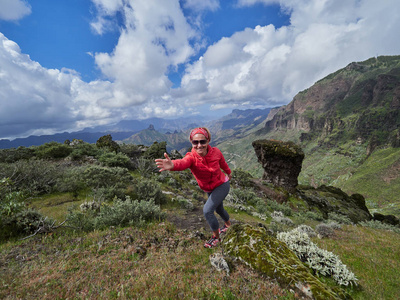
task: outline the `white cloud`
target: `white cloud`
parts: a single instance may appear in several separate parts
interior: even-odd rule
[[[23,0],[0,0],[0,20],[13,21],[19,20],[20,19],[31,13],[31,8],[29,4],[25,1]]]
[[[186,8],[196,11],[207,11],[205,10],[215,11],[220,8],[219,1],[220,0],[184,0],[183,2],[183,6]]]
[[[104,74],[112,81],[120,92],[120,96],[113,105],[118,106],[137,105],[161,96],[168,92],[172,84],[168,79],[167,74],[170,68],[175,68],[180,64],[187,62],[190,56],[195,53],[189,42],[196,34],[187,23],[179,5],[179,0],[169,1],[159,0],[150,2],[146,0],[136,1],[131,0],[122,10],[126,24],[122,31],[117,45],[112,53],[96,53],[95,58],[96,63]],[[103,0],[97,0],[98,4],[110,2]]]
[[[118,28],[120,35],[117,45],[111,53],[91,53],[105,78],[87,83],[82,81],[77,73],[72,70],[57,70],[44,68],[21,51],[18,45],[0,33],[0,138],[66,130],[73,130],[128,118],[149,117],[176,117],[186,113],[195,114],[206,106],[213,110],[237,107],[244,108],[286,104],[301,90],[309,87],[316,81],[353,61],[361,61],[377,55],[399,55],[400,2],[396,0],[289,0],[281,1],[241,0],[237,4],[244,5],[279,3],[284,11],[290,13],[290,25],[277,28],[273,25],[249,28],[224,38],[209,46],[201,57],[194,61],[190,60],[201,46],[201,35],[188,23],[191,16],[183,15],[179,0],[92,0],[98,10],[93,25],[99,34]],[[167,73],[185,65],[185,72],[179,88],[173,88]],[[218,9],[219,1],[193,1],[180,2],[189,7],[203,3],[203,9],[212,10]]]
[[[229,100],[239,104],[242,100],[264,101],[265,105],[287,104],[300,90],[308,87],[321,78],[353,61],[360,61],[376,55],[395,55],[400,53],[400,41],[397,37],[400,26],[400,2],[393,0],[380,1],[364,0],[320,0],[302,1],[294,0],[270,1],[242,0],[237,3],[242,6],[260,3],[269,4],[279,2],[283,10],[290,13],[291,25],[277,29],[272,25],[245,30],[222,39],[209,47],[201,59],[187,67],[181,87],[175,96],[184,97],[193,91],[194,82],[201,82],[208,88],[196,94],[192,93],[191,98],[199,102],[212,104],[216,107],[215,102],[224,103]]]

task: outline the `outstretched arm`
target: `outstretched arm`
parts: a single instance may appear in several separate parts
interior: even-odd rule
[[[167,170],[171,170],[174,168],[174,164],[167,154],[168,153],[164,153],[164,155],[165,159],[155,159],[156,164],[159,169],[160,172]]]

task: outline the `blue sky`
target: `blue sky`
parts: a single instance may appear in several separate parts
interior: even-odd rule
[[[394,0],[151,0],[0,0],[0,139],[78,130],[85,127],[117,122],[123,119],[138,119],[152,117],[173,118],[193,115],[222,116],[234,109],[260,108],[273,107],[289,103],[298,92],[310,86],[318,80],[353,61],[361,61],[377,55],[400,55],[400,41],[398,37],[400,9],[400,1]]]

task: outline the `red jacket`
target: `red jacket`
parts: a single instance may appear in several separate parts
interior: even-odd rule
[[[208,150],[207,154],[203,157],[198,154],[193,147],[192,151],[187,153],[183,159],[173,160],[174,166],[173,171],[181,171],[189,168],[196,179],[198,183],[200,188],[207,192],[210,192],[217,187],[227,181],[226,176],[220,169],[224,170],[227,175],[231,174],[231,170],[225,160],[223,155],[219,149],[215,147],[208,146]]]

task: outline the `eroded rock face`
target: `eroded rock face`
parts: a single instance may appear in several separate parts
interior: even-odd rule
[[[285,142],[273,140],[255,140],[252,144],[258,159],[264,170],[263,179],[270,183],[274,184],[276,186],[282,187],[293,192],[298,184],[298,176],[301,170],[304,153],[301,148],[292,142]]]
[[[334,291],[323,283],[313,276],[311,272],[285,244],[267,233],[265,229],[260,227],[253,227],[247,224],[236,224],[231,226],[223,240],[223,247],[225,254],[240,260],[246,264],[272,278],[277,279],[280,283],[300,290],[307,291],[308,296],[315,299],[345,299],[347,296],[339,289]]]

